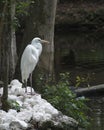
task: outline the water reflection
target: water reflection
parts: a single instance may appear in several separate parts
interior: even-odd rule
[[[104,84],[104,33],[102,32],[79,32],[73,31],[75,32],[70,32],[64,33],[66,32],[56,34],[55,37],[55,69],[56,77],[58,77],[59,73],[64,72],[70,72],[71,82],[71,84],[75,86],[76,82],[76,76],[85,77],[89,77],[89,79],[87,83],[85,83],[81,84],[81,85],[86,87],[89,83],[91,85]],[[91,118],[93,119],[91,122],[91,126],[86,130],[104,130],[104,97],[92,97],[88,105],[92,110],[90,114]]]
[[[66,32],[59,33],[55,35],[55,69],[56,75],[61,72],[70,71],[72,76],[72,81],[75,85],[75,77],[78,75],[83,76],[81,77],[88,75],[91,77],[90,84],[90,85],[103,84],[104,82],[104,44],[104,33],[102,32],[81,32],[73,31],[75,32],[64,33]]]

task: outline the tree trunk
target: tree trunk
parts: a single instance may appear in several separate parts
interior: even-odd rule
[[[0,77],[1,79],[4,83],[3,93],[2,100],[3,109],[7,110],[8,105],[7,101],[8,95],[8,84],[9,80],[11,80],[13,76],[15,68],[16,60],[15,61],[16,57],[16,51],[15,34],[15,29],[13,28],[13,24],[15,13],[15,0],[11,0],[10,2],[7,0],[6,0],[4,4],[5,10],[5,14],[4,11],[2,12],[4,16],[2,21],[3,21],[1,37],[0,48],[1,46],[0,50],[1,48],[0,56],[1,60],[0,63],[1,73],[1,77]],[[6,4],[6,8],[5,6]]]
[[[0,11],[2,15],[1,14],[0,23],[0,69],[1,67],[0,71],[1,75],[0,76],[0,80],[2,80],[2,72],[3,72],[2,68],[2,64],[3,60],[2,57],[3,53],[2,49],[3,43],[2,44],[3,36],[3,32],[5,20],[5,16],[7,11],[8,1],[6,0],[4,4],[3,3],[3,2],[0,3],[0,7],[1,7]]]
[[[23,45],[22,43],[23,47],[22,47],[23,49],[25,45],[26,47],[26,44],[30,42],[34,37],[39,37],[43,39],[48,40],[50,43],[50,45],[43,45],[43,51],[41,57],[40,64],[39,64],[41,68],[45,69],[46,70],[50,73],[54,72],[53,71],[54,52],[54,30],[55,16],[57,1],[58,0],[51,0],[53,1],[45,0],[35,0],[34,6],[33,4],[30,8],[31,8],[31,9],[29,13],[30,13],[29,17],[28,17],[25,31],[23,39]]]
[[[8,107],[7,101],[8,95],[8,86],[9,72],[9,66],[10,52],[10,45],[9,47],[10,43],[10,37],[9,35],[10,31],[10,27],[9,27],[10,25],[8,23],[9,17],[6,17],[6,15],[4,21],[5,24],[3,26],[2,38],[2,40],[1,44],[2,42],[1,47],[1,55],[2,53],[1,58],[1,69],[2,71],[1,78],[4,83],[3,89],[2,102],[2,109],[7,111]],[[8,9],[8,4],[9,4],[8,1],[6,2],[8,3],[6,8],[7,8],[6,11],[7,11],[6,14],[9,10]]]
[[[10,10],[11,18],[11,28],[10,29],[11,33],[11,37],[10,35],[11,39],[11,51],[10,55],[11,53],[10,58],[10,63],[11,67],[10,65],[11,75],[11,79],[12,79],[14,74],[17,60],[16,46],[16,42],[15,29],[14,25],[15,11],[16,1],[15,0],[11,0],[11,6]]]
[[[15,0],[11,0],[10,2],[7,0],[5,0],[5,3],[4,3],[2,12],[3,16],[0,20],[0,69],[1,67],[0,72],[1,74],[0,79],[0,80],[4,80],[4,81],[6,80],[2,79],[2,75],[4,78],[3,74],[6,73],[2,71],[4,70],[5,72],[5,67],[6,67],[4,64],[6,56],[6,53],[4,52],[8,52],[8,55],[7,56],[9,60],[9,66],[8,77],[10,80],[14,77],[13,76],[15,69],[16,62],[17,58],[16,49],[16,45],[15,30],[14,26],[13,26],[15,14]],[[2,69],[3,67],[4,69]]]

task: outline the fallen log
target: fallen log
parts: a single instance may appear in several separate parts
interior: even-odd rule
[[[98,85],[90,87],[77,89],[76,88],[75,92],[79,98],[80,95],[81,96],[89,96],[87,97],[92,96],[96,96],[103,95],[104,93],[104,84],[100,84],[102,85]]]

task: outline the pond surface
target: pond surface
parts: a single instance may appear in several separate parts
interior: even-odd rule
[[[87,32],[72,31],[65,33],[59,33],[55,35],[55,71],[56,75],[60,73],[61,72],[70,72],[71,80],[73,84],[74,85],[75,85],[76,77],[77,76],[83,77],[88,79],[85,84],[82,84],[83,87],[83,85],[87,86],[87,84],[92,85],[103,84],[104,82],[104,32]]]
[[[104,130],[104,97],[92,97],[90,100],[89,104],[88,104],[91,109],[90,116],[92,119],[90,128],[86,129],[89,130]]]
[[[58,77],[59,73],[64,72],[70,72],[70,82],[72,86],[75,86],[76,84],[76,77],[78,76],[81,78],[87,79],[85,81],[80,83],[80,86],[85,87],[89,85],[91,86],[92,85],[104,84],[104,32],[93,32],[95,31],[90,32],[72,31],[68,31],[65,33],[64,31],[55,35],[55,69],[56,77]],[[102,97],[91,97],[88,105],[91,109],[90,117],[92,118],[91,125],[87,130],[104,130],[104,96]]]

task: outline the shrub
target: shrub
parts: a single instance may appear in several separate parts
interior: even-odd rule
[[[88,120],[89,120],[87,115],[88,109],[87,105],[85,104],[87,100],[85,97],[76,97],[76,94],[73,92],[71,90],[69,86],[70,86],[69,81],[69,73],[65,73],[67,74],[62,74],[60,75],[61,77],[58,83],[50,84],[50,83],[48,84],[44,82],[44,86],[42,90],[42,96],[56,108],[60,111],[69,116],[72,117],[78,121],[80,126],[83,127],[87,127],[89,124]],[[42,82],[44,79],[45,78],[41,78]]]

